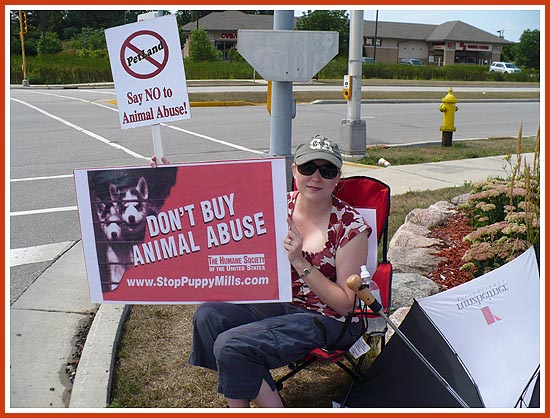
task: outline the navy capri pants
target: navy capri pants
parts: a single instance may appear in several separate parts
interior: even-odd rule
[[[220,302],[207,302],[199,306],[193,319],[193,340],[189,364],[218,371],[218,392],[231,399],[256,399],[263,379],[275,390],[275,383],[269,371],[286,365],[301,358],[314,348],[323,347],[334,349],[348,349],[361,335],[361,323],[349,323],[345,332],[341,332],[345,324],[340,321],[289,303],[236,304]]]

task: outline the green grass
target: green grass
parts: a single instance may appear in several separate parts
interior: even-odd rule
[[[517,138],[508,137],[510,138],[491,138],[479,140],[457,141],[453,141],[452,147],[442,147],[441,144],[435,144],[420,146],[412,146],[408,147],[402,146],[396,147],[378,146],[372,147],[367,149],[367,156],[357,162],[369,165],[376,165],[379,158],[384,158],[393,165],[415,164],[484,157],[502,155],[515,154],[517,150]],[[523,153],[530,153],[535,151],[535,137],[526,137],[522,139],[521,148]]]

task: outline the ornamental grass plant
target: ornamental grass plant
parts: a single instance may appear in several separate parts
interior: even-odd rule
[[[539,247],[540,241],[540,127],[535,138],[535,150],[533,163],[529,165],[522,154],[522,126],[518,135],[515,163],[512,162],[512,154],[506,155],[505,160],[509,173],[507,179],[497,178],[490,178],[483,182],[475,183],[466,203],[460,207],[468,216],[474,230],[463,239],[471,244],[463,257],[464,264],[460,269],[470,271],[475,278],[501,266],[515,258],[532,246]]]

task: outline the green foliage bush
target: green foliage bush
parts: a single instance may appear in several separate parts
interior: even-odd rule
[[[87,28],[83,28],[81,33],[75,34],[67,44],[69,48],[73,48],[77,50],[106,50],[107,48],[105,35],[104,30],[100,29]]]
[[[236,48],[230,48],[228,52],[227,53],[229,61],[234,62],[245,63],[246,61],[242,56],[237,50]]]
[[[188,60],[184,60],[184,63],[186,78],[191,80],[204,79],[251,79],[255,76],[257,79],[261,77],[257,73],[255,74],[252,66],[245,61],[223,61],[221,60],[213,62],[196,62]]]
[[[106,49],[95,49],[99,46],[93,38],[95,33],[91,32],[82,39],[74,39],[71,44],[72,52],[34,57],[27,53],[28,80],[32,84],[46,84],[110,82],[112,78],[108,56]],[[377,63],[377,64],[363,64],[363,78],[427,80],[474,81],[539,81],[541,75],[537,72],[524,72],[516,74],[488,73],[488,66],[454,65],[439,67],[430,65],[416,66]],[[229,50],[229,61],[220,60],[217,50],[213,60],[194,60],[190,57],[185,59],[186,78],[190,80],[207,79],[242,79],[261,78],[236,50]],[[336,57],[320,70],[316,77],[322,79],[335,80],[342,79],[348,72],[348,59]],[[20,84],[22,80],[21,63],[21,49],[17,53],[12,55],[10,62],[10,84]],[[69,79],[62,78],[69,74]]]
[[[377,64],[363,64],[363,78],[368,79],[390,79],[413,80],[478,81],[539,81],[540,77],[539,73],[525,70],[519,74],[507,74],[491,72],[488,71],[489,67],[485,66],[460,64],[443,66],[430,65],[416,66],[396,64],[375,63]],[[329,62],[324,68],[320,70],[318,76],[322,79],[342,79],[348,72],[348,59],[337,57]]]
[[[193,30],[191,33],[189,48],[189,60],[196,62],[209,61],[213,61],[217,60],[221,58],[221,54],[212,44],[208,36],[207,32],[203,29],[199,28],[200,29]]]

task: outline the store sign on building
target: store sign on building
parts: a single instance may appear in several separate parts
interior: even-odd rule
[[[221,33],[220,35],[220,39],[231,40],[236,40],[237,38],[237,34],[235,33]]]
[[[470,44],[462,42],[458,43],[457,44],[456,49],[460,50],[477,51],[487,51],[491,50],[490,45],[482,44]]]

